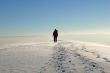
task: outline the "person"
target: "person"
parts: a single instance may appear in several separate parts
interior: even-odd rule
[[[58,30],[56,28],[53,33],[54,41],[55,42],[57,42],[58,32]]]

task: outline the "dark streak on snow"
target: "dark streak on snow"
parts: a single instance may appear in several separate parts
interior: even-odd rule
[[[99,67],[101,66],[99,65],[95,62],[90,59],[87,58],[83,56],[77,52],[78,49],[71,50],[63,46],[64,45],[66,44],[63,43],[59,43],[53,47],[53,54],[51,59],[50,57],[50,60],[45,64],[46,65],[42,67],[39,73],[47,73],[46,71],[50,70],[48,69],[51,68],[49,69],[53,68],[53,70],[57,73],[97,73],[95,72],[100,73],[108,73],[106,72],[105,72],[103,67]],[[77,67],[77,63],[81,65],[84,71],[82,72],[78,72],[80,71]],[[79,62],[74,62],[77,61]]]

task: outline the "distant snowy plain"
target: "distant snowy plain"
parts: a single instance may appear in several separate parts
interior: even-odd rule
[[[110,73],[110,46],[106,46],[106,45],[92,43],[86,42],[75,41],[69,40],[71,41],[58,41],[57,43],[49,42],[33,43],[19,44],[7,46],[5,48],[5,46],[0,48],[0,73]]]

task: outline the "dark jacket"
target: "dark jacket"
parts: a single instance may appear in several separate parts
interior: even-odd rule
[[[58,30],[55,29],[53,33],[53,36],[56,37],[58,36]]]

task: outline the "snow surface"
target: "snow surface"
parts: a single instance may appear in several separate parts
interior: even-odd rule
[[[110,73],[110,46],[109,46],[98,44],[86,42],[72,41],[60,41],[57,43],[50,42],[38,43],[34,43],[13,45],[5,47],[1,47],[0,50],[0,73]]]

